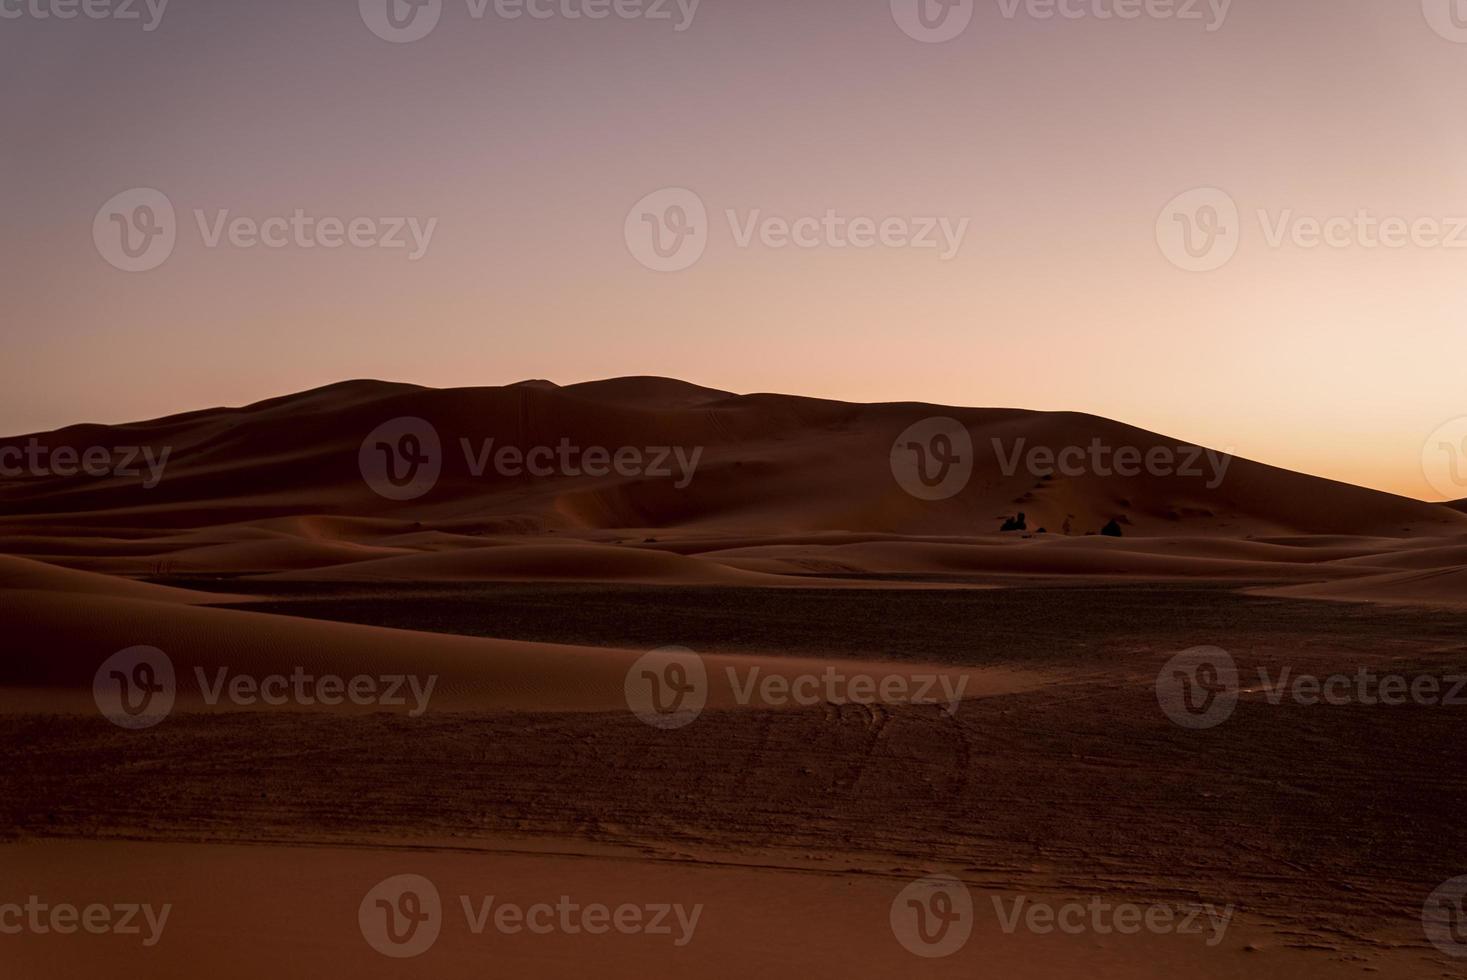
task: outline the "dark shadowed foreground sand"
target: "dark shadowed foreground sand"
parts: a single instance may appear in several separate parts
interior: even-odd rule
[[[1454,964],[1427,943],[1421,908],[1434,887],[1461,874],[1467,783],[1457,752],[1466,705],[1280,705],[1245,689],[1227,722],[1200,732],[1175,726],[1157,706],[1156,673],[1175,650],[1205,642],[1230,648],[1245,678],[1261,668],[1322,675],[1365,668],[1412,678],[1467,674],[1466,617],[1442,610],[1336,604],[1252,596],[1225,586],[1174,584],[923,592],[901,621],[903,593],[792,589],[723,599],[725,614],[750,622],[748,637],[717,620],[718,592],[657,588],[473,587],[407,600],[384,592],[260,597],[267,608],[413,630],[454,626],[476,602],[497,633],[525,641],[585,642],[580,609],[619,643],[650,643],[640,616],[606,617],[604,607],[663,610],[661,640],[692,632],[695,645],[851,663],[890,642],[895,663],[921,649],[929,662],[1030,678],[958,705],[840,705],[710,708],[687,727],[661,731],[625,711],[355,713],[306,710],[177,711],[156,728],[126,732],[93,713],[27,711],[0,719],[0,808],[10,889],[73,901],[144,890],[138,901],[173,902],[175,921],[154,949],[109,937],[25,936],[2,945],[30,977],[66,976],[104,959],[175,977],[206,956],[227,976],[310,976],[326,970],[364,976],[583,975],[589,956],[603,975],[851,972],[896,976],[918,969],[944,976],[1452,976]],[[459,896],[529,905],[565,894],[580,903],[704,903],[703,920],[685,947],[644,935],[471,932]],[[426,876],[445,898],[441,938],[420,958],[397,961],[374,952],[357,922],[358,903],[377,882],[402,873]],[[972,895],[974,935],[948,958],[915,958],[890,922],[892,905],[915,879],[950,873]],[[1233,911],[1218,940],[1159,929],[1105,932],[1108,908]],[[1071,913],[1076,932],[1005,923],[1018,902]],[[909,650],[895,640],[904,628],[926,640]],[[726,640],[696,635],[712,621]]]

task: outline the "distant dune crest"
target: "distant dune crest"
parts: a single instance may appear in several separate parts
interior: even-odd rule
[[[70,521],[91,526],[192,527],[302,515],[410,518],[434,525],[480,521],[486,531],[542,532],[629,528],[772,534],[826,532],[978,536],[1000,532],[1079,536],[1106,530],[1128,536],[1247,536],[1293,534],[1412,536],[1467,530],[1467,502],[1435,505],[1281,470],[1094,416],[902,403],[856,404],[776,394],[739,395],[660,377],[628,377],[564,386],[537,379],[501,387],[437,389],[367,380],[348,381],[235,409],[214,409],[122,426],[87,425],[0,441],[1,460],[40,444],[54,459],[83,461],[90,450],[135,447],[169,451],[166,473],[131,475],[120,465],[104,476],[59,466],[0,477],[0,502],[15,523],[40,526]],[[933,423],[955,427],[965,455],[962,486],[919,496],[905,490],[895,471],[905,454],[939,477],[945,443]],[[364,473],[365,459],[380,459],[380,479],[399,481],[405,492],[383,494]],[[935,441],[930,446],[899,441],[913,426]],[[412,423],[368,445],[371,434],[404,419]],[[430,481],[417,470],[431,462]]]

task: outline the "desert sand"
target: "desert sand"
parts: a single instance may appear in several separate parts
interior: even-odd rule
[[[1467,513],[1462,505],[1414,501],[1236,459],[1216,486],[1177,477],[1008,473],[990,444],[1174,447],[1178,441],[1089,415],[732,394],[665,379],[630,378],[587,384],[441,390],[359,380],[241,408],[0,439],[6,445],[168,447],[163,478],[32,475],[0,481],[0,727],[0,853],[8,900],[137,892],[176,906],[167,940],[145,949],[116,935],[64,946],[32,933],[0,944],[17,977],[62,977],[121,962],[129,976],[188,977],[206,959],[217,976],[548,976],[760,973],[1042,977],[1453,976],[1458,965],[1423,936],[1422,903],[1442,881],[1467,873],[1458,833],[1467,781],[1458,753],[1463,707],[1276,704],[1246,684],[1227,723],[1200,732],[1173,725],[1157,706],[1156,677],[1173,654],[1200,645],[1228,649],[1244,676],[1277,671],[1443,677],[1467,672]],[[704,902],[705,927],[684,947],[632,937],[468,935],[451,895],[554,896],[569,892],[589,900]],[[1101,901],[1235,908],[1226,937],[1004,932],[992,897],[1055,903]],[[418,713],[379,704],[245,703],[208,696],[212,677],[292,674],[433,677],[432,700]],[[473,474],[474,446],[696,447],[696,473],[586,475]],[[443,938],[419,958],[398,961],[375,952],[357,925],[357,902],[382,878],[407,872],[433,878],[447,898]],[[926,960],[903,948],[888,917],[903,887],[929,874],[951,874],[977,897],[973,939],[949,957]],[[165,652],[176,670],[176,705],[157,726],[131,731],[103,718],[92,685],[109,656],[140,645]],[[918,499],[892,479],[892,440],[929,417],[956,419],[977,447],[966,487],[947,499]],[[364,438],[399,417],[427,421],[441,441],[443,470],[429,490],[405,501],[377,493],[361,467]],[[660,728],[637,717],[626,685],[651,650],[693,650],[708,674],[702,713],[682,727]],[[783,686],[821,675],[863,676],[889,695],[919,681],[962,694],[946,705],[896,696],[779,703],[739,695],[743,677]],[[1022,511],[1025,529],[999,530]]]

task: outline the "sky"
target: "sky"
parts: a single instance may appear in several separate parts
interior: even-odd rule
[[[3,180],[0,433],[22,434],[84,421],[113,423],[253,401],[359,376],[445,387],[660,374],[730,391],[1090,412],[1288,468],[1432,500],[1455,495],[1427,456],[1466,434],[1467,309],[1467,4],[1454,0],[1338,0],[1329,4],[1244,0],[816,0],[429,0],[227,3],[222,0],[0,0],[0,170]]]

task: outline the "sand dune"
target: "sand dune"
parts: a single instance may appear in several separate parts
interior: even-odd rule
[[[1123,576],[1153,578],[1202,578],[1243,579],[1348,577],[1369,572],[1341,565],[1319,565],[1320,557],[1251,542],[1207,542],[1195,547],[1175,541],[1152,545],[1143,539],[1128,542],[1096,537],[1081,539],[1041,539],[996,543],[938,543],[922,541],[894,541],[820,547],[796,546],[762,546],[710,552],[707,556],[738,567],[768,571],[907,573],[933,572],[1081,576]]]
[[[1203,743],[1156,711],[1158,669],[1177,648],[1217,642],[1248,662],[1320,670],[1443,654],[1461,635],[1454,617],[1430,607],[1467,608],[1467,506],[1423,503],[1234,459],[1218,480],[1088,473],[1047,478],[1001,461],[1015,447],[1167,448],[1178,441],[1094,416],[732,394],[667,379],[626,378],[562,387],[546,381],[448,391],[359,380],[258,403],[120,426],[78,426],[36,437],[50,446],[151,446],[170,450],[166,475],[0,479],[0,714],[12,752],[0,777],[17,833],[394,845],[378,857],[397,863],[409,841],[493,849],[542,833],[551,849],[625,844],[637,857],[594,868],[591,888],[683,862],[704,888],[714,880],[689,852],[706,847],[780,880],[719,882],[741,927],[688,960],[627,961],[622,971],[720,969],[767,925],[748,909],[825,901],[874,939],[872,956],[816,947],[839,938],[786,935],[816,966],[911,973],[911,960],[890,941],[888,881],[949,860],[986,887],[1014,890],[1027,883],[1189,898],[1203,885],[1278,917],[1279,933],[1259,919],[1232,938],[1226,959],[1158,940],[1118,951],[1095,941],[1007,943],[993,927],[951,974],[1003,963],[1011,974],[1148,976],[1297,975],[1319,964],[1417,977],[1408,924],[1420,913],[1419,885],[1456,872],[1433,830],[1460,807],[1440,768],[1419,746],[1442,743],[1449,716],[1276,710],[1248,701]],[[496,446],[677,447],[699,455],[685,482],[660,474],[474,476],[460,447]],[[904,491],[891,472],[892,443],[911,424],[936,415],[959,420],[974,444],[972,476],[959,493],[931,502]],[[385,421],[427,419],[442,440],[442,477],[416,500],[379,497],[358,470],[362,440]],[[106,661],[130,647],[156,647],[177,679],[174,713],[142,735],[106,707]],[[221,697],[226,682],[227,678],[410,678],[397,703]],[[756,680],[786,689],[833,674],[870,682],[866,702],[750,700]],[[635,683],[707,700],[696,727],[673,731],[636,705]],[[972,702],[957,713],[900,701],[919,677]],[[346,942],[306,943],[386,976],[389,961],[368,959],[346,917]],[[209,928],[167,953],[180,976],[218,943]],[[710,650],[670,671],[653,646],[681,641]],[[438,965],[480,969],[478,952],[444,943]],[[213,854],[206,869],[258,864],[255,854]],[[541,969],[554,953],[536,952],[490,958]],[[1317,600],[1425,606],[1419,610],[1340,608]],[[51,948],[21,946],[26,964],[56,964]],[[345,849],[294,852],[337,868]],[[1394,916],[1390,930],[1361,926],[1362,913]],[[211,877],[168,878],[208,896]],[[96,862],[81,858],[68,867],[84,882]],[[331,888],[351,898],[363,883],[337,880]],[[545,862],[513,872],[541,882]],[[1240,846],[1217,849],[1217,826]],[[998,530],[1021,511],[1024,529]],[[563,960],[584,974],[583,951]],[[1114,519],[1122,537],[1095,533]]]
[[[1093,416],[899,403],[863,405],[771,394],[737,395],[669,379],[643,377],[561,386],[542,380],[495,388],[435,389],[367,381],[348,382],[235,409],[215,409],[125,426],[78,426],[36,437],[50,446],[135,445],[169,449],[167,477],[38,477],[0,482],[0,550],[75,569],[131,577],[252,576],[281,583],[557,581],[721,586],[858,585],[858,579],[936,578],[992,584],[1003,577],[1048,576],[1331,582],[1401,570],[1449,568],[1467,561],[1467,513],[1456,507],[1420,502],[1214,454],[1201,456],[1214,478],[1103,473],[1039,476],[1011,460],[1016,451],[1102,445],[1111,450],[1181,449],[1180,441]],[[891,471],[892,444],[909,425],[934,415],[956,419],[973,442],[972,474],[960,492],[941,500],[923,500],[903,490]],[[385,421],[405,417],[427,420],[440,439],[441,476],[420,498],[398,502],[376,494],[358,467],[362,441]],[[685,471],[585,474],[573,466],[543,477],[474,473],[469,461],[490,441],[501,447],[561,446],[682,450]],[[1023,512],[1026,529],[1003,534],[1001,522]],[[1115,519],[1121,538],[1094,533]],[[1392,587],[1392,594],[1407,602],[1414,589]]]
[[[1452,567],[1393,572],[1339,581],[1255,590],[1260,594],[1299,598],[1401,605],[1418,605],[1460,609],[1467,608],[1467,564]]]
[[[1360,565],[1384,569],[1433,569],[1467,564],[1467,544],[1441,544],[1429,546],[1398,547],[1338,560],[1339,565]]]
[[[343,565],[406,553],[404,549],[379,547],[303,539],[274,539],[264,541],[234,542],[181,549],[153,555],[122,557],[47,556],[48,560],[68,567],[114,575],[156,576],[231,575],[268,572],[286,569],[307,569]]]
[[[740,570],[714,562],[651,550],[567,544],[545,545],[508,545],[403,555],[303,571],[277,573],[264,578],[281,581],[361,581],[394,582],[523,580],[582,581],[785,586],[788,580]]]
[[[145,476],[28,478],[0,483],[12,534],[64,523],[106,527],[184,528],[320,514],[344,523],[401,518],[435,524],[475,521],[483,533],[628,528],[737,532],[863,531],[927,535],[995,533],[1004,517],[1024,510],[1032,527],[1082,535],[1120,517],[1131,536],[1426,535],[1467,529],[1467,515],[1457,510],[1310,477],[1239,459],[1231,461],[1221,479],[1085,474],[1042,479],[1020,467],[1006,474],[1003,459],[1018,450],[1102,444],[1111,450],[1179,447],[1182,442],[1094,416],[895,403],[863,405],[779,395],[733,395],[666,379],[627,378],[561,388],[545,383],[439,390],[361,380],[233,409],[216,409],[125,426],[77,426],[38,436],[47,446],[138,445],[171,449],[165,477],[149,489]],[[702,451],[690,483],[648,474],[532,478],[471,473],[461,443],[475,450],[490,438],[499,446],[674,447]],[[442,439],[444,472],[430,493],[408,504],[378,498],[356,467],[360,443],[380,424],[403,416],[430,421]],[[894,441],[910,424],[937,415],[959,420],[975,445],[974,472],[966,489],[949,500],[925,501],[909,496],[893,481],[889,459]],[[0,441],[0,445],[21,445],[28,436]]]
[[[273,576],[279,582],[560,581],[767,586],[851,583],[861,576],[1101,576],[1330,581],[1399,568],[1424,569],[1461,563],[1467,513],[1232,459],[1219,480],[1091,473],[1047,478],[1005,469],[1004,456],[1019,447],[1176,447],[1178,441],[1094,416],[894,403],[862,405],[767,394],[742,396],[662,378],[622,378],[563,387],[544,380],[503,387],[441,390],[365,381],[349,382],[236,409],[215,409],[125,426],[77,426],[43,436],[49,446],[131,445],[169,448],[166,478],[148,488],[144,476],[33,478],[0,483],[0,550],[72,568],[121,576]],[[700,461],[683,476],[561,473],[546,477],[473,475],[465,456],[490,439],[502,446],[680,447]],[[376,495],[358,468],[358,451],[368,432],[399,416],[427,419],[441,438],[443,475],[422,498],[399,503]],[[913,421],[940,415],[961,421],[975,445],[971,480],[952,498],[928,502],[904,492],[890,471],[892,442]],[[1029,533],[998,533],[1001,521],[1023,511]],[[1124,529],[1121,540],[1093,534],[1112,518]]]
[[[196,604],[229,602],[239,597],[167,587],[66,568],[14,556],[0,555],[0,596],[7,592],[40,592],[57,593],[81,601],[81,597],[103,597],[140,600],[162,603]]]
[[[223,669],[234,675],[290,675],[299,668],[314,676],[404,675],[433,680],[432,710],[627,711],[625,683],[629,671],[648,651],[489,639],[399,630],[187,605],[170,590],[136,584],[139,596],[0,588],[0,622],[11,650],[0,666],[0,709],[28,711],[96,711],[91,701],[92,678],[102,662],[120,649],[147,645],[163,651],[175,665],[178,698],[184,710],[208,710],[203,683]],[[880,679],[925,674],[949,678],[967,698],[1030,689],[1047,682],[1042,673],[1008,668],[981,669],[776,656],[702,655],[707,675],[707,706],[733,709],[741,704],[730,669],[743,679],[752,671],[789,679],[834,670]],[[226,711],[240,706],[225,702]]]

